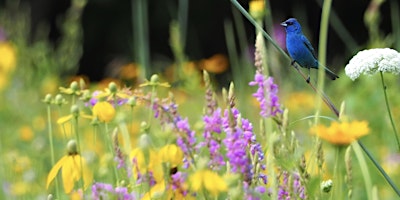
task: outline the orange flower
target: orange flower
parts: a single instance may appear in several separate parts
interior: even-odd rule
[[[366,121],[354,121],[350,122],[334,122],[328,127],[327,127],[323,125],[319,125],[312,128],[311,128],[310,132],[317,135],[319,137],[333,144],[340,145],[347,145],[351,143],[361,137],[369,133],[369,129],[368,124]]]
[[[216,54],[211,57],[210,58],[201,60],[199,66],[200,64],[200,69],[203,69],[207,71],[212,73],[219,74],[224,72],[228,69],[229,65],[229,62],[227,57],[221,54]]]

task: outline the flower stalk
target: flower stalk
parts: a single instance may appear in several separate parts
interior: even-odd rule
[[[393,128],[393,132],[397,143],[398,150],[400,153],[400,142],[398,137],[398,133],[392,116],[390,106],[389,104],[386,90],[387,88],[384,81],[383,73],[384,72],[380,71],[381,82],[382,84],[385,100],[385,102],[388,113],[392,128]]]

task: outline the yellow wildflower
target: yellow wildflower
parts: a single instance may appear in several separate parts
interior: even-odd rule
[[[191,186],[192,190],[197,192],[201,190],[203,188],[209,192],[213,195],[216,196],[221,192],[226,192],[228,188],[227,183],[216,173],[212,171],[208,170],[199,170],[189,177],[189,179]]]
[[[112,121],[115,116],[116,112],[114,108],[109,102],[104,101],[100,101],[96,103],[93,108],[93,115],[99,119],[100,121],[108,123],[108,122]]]
[[[160,149],[159,155],[160,155],[162,161],[166,163],[170,163],[170,167],[172,168],[176,167],[181,164],[182,164],[183,160],[183,152],[177,145],[173,144],[169,144]]]
[[[65,193],[70,194],[74,187],[75,182],[78,182],[83,174],[84,190],[92,183],[93,176],[87,165],[86,160],[78,154],[75,141],[71,140],[68,144],[69,151],[67,155],[63,156],[53,167],[49,173],[47,179],[46,188],[49,188],[50,183],[52,182],[60,170],[61,168],[62,174],[62,179]]]
[[[164,175],[161,163],[159,157],[155,151],[151,149],[147,150],[147,151],[140,148],[136,148],[131,151],[130,156],[130,160],[134,160],[133,174],[137,175],[138,174],[144,174],[150,171],[151,172],[153,177],[156,181],[157,182],[161,181],[164,177]]]
[[[27,125],[23,125],[25,126],[20,127],[19,132],[20,139],[24,141],[31,141],[33,139],[34,135],[34,133],[31,127]]]
[[[0,72],[6,74],[8,74],[14,71],[16,63],[16,53],[13,47],[10,43],[6,42],[0,42]]]
[[[361,137],[369,133],[369,129],[368,124],[366,121],[353,121],[351,122],[334,122],[328,127],[327,127],[323,125],[319,125],[312,128],[311,128],[310,132],[329,142],[333,144],[340,145],[347,145],[351,143]]]
[[[10,76],[14,70],[16,65],[16,53],[11,43],[5,42],[0,41],[0,91],[1,91],[7,87],[9,80],[11,76]]]
[[[62,117],[57,120],[57,123],[61,125],[66,124],[64,123],[71,121],[75,116],[76,118],[81,117],[87,119],[91,119],[94,117],[84,114],[86,113],[80,112],[78,105],[72,105],[70,110],[71,112],[71,114]]]
[[[265,13],[265,5],[264,0],[251,0],[249,3],[249,13],[256,19],[262,19]]]
[[[31,184],[23,181],[19,181],[15,183],[10,184],[10,189],[9,189],[11,194],[15,196],[20,196],[28,194],[30,191],[31,193],[32,186]]]

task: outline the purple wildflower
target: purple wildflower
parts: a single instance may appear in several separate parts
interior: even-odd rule
[[[191,130],[187,118],[183,119],[179,116],[180,117],[176,117],[175,122],[177,128],[180,134],[178,134],[177,141],[177,145],[181,148],[185,155],[184,164],[184,168],[188,168],[190,164],[189,161],[192,149],[190,148],[194,147],[196,140],[195,136],[195,132]]]
[[[185,173],[180,172],[174,173],[176,174],[171,175],[172,183],[172,190],[177,191],[183,195],[184,196],[186,196],[188,193],[187,189],[184,188],[184,184],[187,177]]]
[[[99,100],[99,95],[102,95],[103,92],[99,90],[97,90],[92,93],[92,98],[90,98],[89,102],[84,105],[86,106],[94,106]],[[116,94],[115,99],[109,99],[108,102],[114,106],[116,105],[116,104],[120,106],[126,104],[128,101],[128,99],[122,98],[117,95]],[[123,91],[128,95],[130,93],[127,91]]]
[[[254,133],[253,134],[252,124],[246,119],[239,117],[240,113],[236,108],[231,108],[232,120],[229,116],[230,114],[230,110],[225,110],[224,116],[222,119],[223,128],[226,133],[226,137],[223,141],[227,150],[226,155],[231,165],[231,171],[234,173],[240,173],[244,174],[245,182],[250,182],[254,177],[254,163],[251,163],[251,158],[250,160],[249,153],[253,156],[257,156],[258,160],[256,161],[261,165],[261,169],[265,169],[265,165],[261,163],[263,163],[264,157],[264,153],[262,152],[260,144],[256,140]],[[256,178],[261,178],[266,184],[266,176],[262,174],[258,174]],[[246,152],[249,148],[251,152]]]
[[[101,95],[101,91],[99,90],[97,90],[92,93],[92,97],[89,101],[88,103],[90,104],[90,106],[95,106],[94,105],[98,102],[98,98],[97,97],[100,93]],[[88,107],[89,105],[85,105]]]
[[[183,118],[178,114],[177,109],[177,104],[168,98],[161,100],[161,101],[156,97],[153,101],[153,105],[149,105],[155,112],[154,118],[159,118],[160,122],[163,127],[171,127],[175,129],[177,134],[177,145],[181,148],[185,155],[184,159],[184,163],[183,167],[188,168],[190,164],[192,151],[195,151],[195,146],[196,140],[194,131],[190,129],[190,126],[187,118]]]
[[[307,197],[305,193],[305,188],[301,183],[299,174],[295,173],[293,173],[293,191],[298,197],[298,198],[302,199],[306,199]]]
[[[127,188],[125,187],[116,187],[115,190],[111,184],[102,183],[98,182],[99,183],[94,183],[92,186],[92,199],[96,200],[103,199],[108,199],[109,197],[109,195],[114,195],[119,200],[132,200],[136,199],[134,193],[129,193]]]
[[[204,140],[203,142],[199,143],[198,148],[206,146],[209,150],[210,155],[210,159],[209,166],[214,169],[219,169],[219,167],[225,165],[224,159],[222,155],[219,150],[220,150],[220,145],[221,147],[219,140],[216,136],[216,134],[220,134],[222,130],[221,131],[222,121],[221,114],[221,110],[222,109],[218,108],[214,110],[213,110],[211,114],[209,115],[204,115],[203,119],[205,126],[203,134]]]
[[[113,141],[114,145],[115,156],[114,160],[118,163],[117,166],[118,169],[124,168],[127,173],[127,176],[130,177],[131,177],[131,170],[129,170],[127,164],[126,166],[125,160],[126,156],[125,155],[122,151],[119,144],[118,138],[118,134],[117,130],[115,130],[112,136],[113,137]]]
[[[279,99],[277,95],[278,91],[278,87],[275,83],[274,85],[273,77],[270,77],[266,78],[262,73],[257,70],[254,80],[249,83],[250,87],[251,86],[259,85],[257,90],[253,95],[258,101],[260,104],[261,112],[260,110],[260,115],[265,118],[270,117],[276,116],[278,113],[282,113],[282,110],[280,108]]]
[[[250,187],[248,183],[245,182],[244,185],[244,194],[245,192],[244,198],[248,200],[260,200],[263,194],[266,193],[266,188],[267,187],[263,186]]]
[[[250,159],[247,155],[246,149],[247,147],[247,141],[243,137],[243,130],[239,127],[235,126],[231,126],[229,114],[230,110],[226,109],[222,120],[224,130],[226,133],[226,137],[223,141],[227,150],[226,155],[231,165],[231,171],[234,173],[240,173],[245,174],[246,180],[251,180],[252,175],[251,172],[252,165]],[[239,111],[233,107],[232,112],[233,117],[232,121],[236,121],[239,114]]]
[[[278,198],[279,200],[290,199],[289,188],[288,189],[289,179],[289,173],[287,171],[283,171],[282,176],[283,176],[282,181],[283,182],[279,185],[278,192]]]

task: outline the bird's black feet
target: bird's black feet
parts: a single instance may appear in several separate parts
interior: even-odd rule
[[[291,63],[291,65],[294,65],[296,61],[294,60],[292,60]]]
[[[308,76],[306,80],[307,83],[310,83],[310,76]]]

